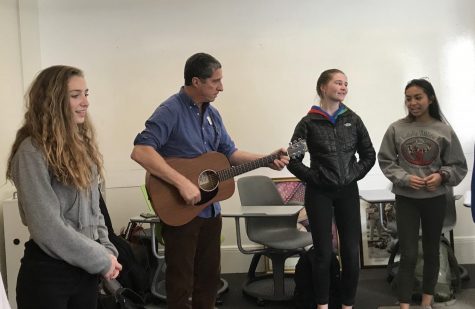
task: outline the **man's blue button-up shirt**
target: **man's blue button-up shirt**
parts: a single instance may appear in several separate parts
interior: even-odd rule
[[[179,92],[169,98],[159,106],[145,124],[145,129],[137,135],[134,141],[134,145],[147,145],[153,147],[158,153],[164,157],[170,157],[193,158],[210,151],[217,151],[229,157],[237,150],[233,141],[227,132],[225,128],[220,115],[216,108],[207,103],[203,107],[203,115],[200,114],[199,108],[185,92],[182,86]],[[213,215],[213,208],[215,216],[221,212],[219,203],[215,203],[205,208],[198,216],[208,218]]]

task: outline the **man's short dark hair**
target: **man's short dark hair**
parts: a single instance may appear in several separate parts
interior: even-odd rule
[[[212,56],[208,54],[204,53],[197,53],[188,58],[186,62],[184,71],[185,85],[188,86],[192,84],[192,78],[197,77],[201,79],[206,79],[212,76],[213,72],[217,69],[221,68],[220,62]]]

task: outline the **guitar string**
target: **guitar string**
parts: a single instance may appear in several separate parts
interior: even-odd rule
[[[279,157],[279,154],[274,154],[256,160],[251,162],[245,163],[241,165],[235,166],[233,166],[227,169],[216,172],[220,181],[226,180],[231,178],[237,175],[239,175],[251,170],[255,169],[259,167],[263,167],[274,160],[278,157]]]
[[[218,176],[219,181],[227,180],[233,177],[244,173],[257,168],[262,167],[278,158],[281,154],[271,154],[273,155],[266,156],[251,162],[248,162],[241,165],[231,167],[227,169],[216,172]],[[294,156],[301,152],[306,150],[306,144],[304,140],[300,140],[291,145],[295,147],[297,143],[301,145],[297,147],[297,150],[294,149]],[[289,153],[291,147],[286,151]],[[304,148],[300,151],[299,148]]]

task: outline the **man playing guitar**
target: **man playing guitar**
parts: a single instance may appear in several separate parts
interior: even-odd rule
[[[225,128],[219,113],[211,104],[223,89],[221,64],[211,55],[199,53],[188,58],[184,69],[185,84],[178,93],[173,95],[160,105],[146,122],[145,128],[135,139],[131,157],[155,177],[174,187],[187,207],[196,207],[202,199],[201,192],[195,183],[167,163],[167,158],[193,158],[209,152],[217,152],[226,156],[232,166],[256,160],[264,156],[237,149]],[[220,269],[220,242],[222,222],[219,203],[215,202],[204,208],[198,215],[183,225],[169,225],[165,220],[162,234],[165,242],[166,279],[167,306],[172,309],[193,308],[209,309],[214,308],[219,281]],[[282,148],[274,152],[275,160],[269,162],[268,167],[280,171],[289,161],[286,150]]]

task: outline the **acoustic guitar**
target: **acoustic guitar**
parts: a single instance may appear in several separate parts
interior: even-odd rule
[[[206,207],[215,202],[225,200],[232,196],[235,190],[235,183],[233,177],[258,168],[267,166],[276,159],[280,158],[280,154],[272,154],[247,163],[235,166],[231,166],[226,156],[217,152],[209,152],[194,158],[166,158],[167,163],[173,168],[186,177],[200,189],[201,195],[201,201],[195,205],[187,205],[176,188],[172,185],[148,173],[146,177],[146,187],[150,197],[152,205],[156,213],[163,222],[172,226],[180,226],[186,224],[194,218]],[[307,151],[306,140],[301,139],[290,144],[287,150],[287,155],[292,158],[302,155]]]

